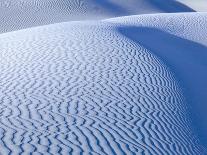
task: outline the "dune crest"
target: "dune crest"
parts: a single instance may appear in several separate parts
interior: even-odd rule
[[[198,138],[193,131],[192,123],[188,113],[188,109],[185,98],[179,84],[168,66],[142,44],[137,43],[124,36],[118,30],[121,25],[127,28],[126,23],[128,18],[123,18],[123,25],[118,18],[116,24],[113,23],[114,19],[107,21],[95,22],[73,22],[57,24],[8,33],[0,35],[0,40],[4,40],[0,43],[2,61],[1,66],[2,70],[0,76],[1,81],[2,107],[0,128],[2,133],[1,137],[2,143],[0,144],[2,154],[9,154],[14,150],[19,153],[70,154],[90,153],[95,154],[140,154],[200,154],[205,152],[205,148],[201,146]],[[179,14],[172,17],[176,19]]]
[[[207,62],[207,13],[198,13],[180,2],[173,0],[46,0],[0,0],[0,61],[0,155],[33,154],[55,155],[59,154],[102,155],[202,155],[207,154],[207,126],[205,114],[207,99]]]
[[[121,0],[0,0],[0,33],[8,32],[27,28],[44,25],[63,22],[85,20],[93,20],[109,18],[113,17],[131,15],[135,14],[139,14],[171,12],[190,12],[195,11],[182,4],[173,0],[163,0],[159,1],[155,0],[129,0],[125,1]]]

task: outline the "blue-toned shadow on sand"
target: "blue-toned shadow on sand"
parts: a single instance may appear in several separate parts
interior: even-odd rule
[[[174,12],[172,13],[179,12],[195,12],[194,10],[187,6],[181,3],[176,1],[177,0],[146,0],[145,2],[147,3],[154,8],[160,9],[158,10],[168,13]],[[122,6],[121,6],[114,0],[92,0],[94,4],[96,4],[102,7],[110,12],[116,16],[123,15],[128,15],[133,14],[133,10],[128,10]],[[137,5],[138,8],[141,6]]]
[[[130,13],[124,8],[109,0],[93,0],[94,5],[95,4],[98,4],[99,6],[104,8],[110,12],[118,16],[119,15],[129,15]]]
[[[161,10],[165,12],[171,13],[180,12],[196,12],[193,9],[175,0],[145,0],[149,3],[150,3],[155,6]]]
[[[198,136],[203,145],[207,148],[207,112],[206,114],[207,106],[207,47],[204,46],[195,42],[184,39],[155,28],[139,27],[120,27],[119,30],[122,34],[137,43],[143,46],[163,61],[170,69],[174,74],[178,81],[184,93],[187,103],[192,121],[192,125]]]

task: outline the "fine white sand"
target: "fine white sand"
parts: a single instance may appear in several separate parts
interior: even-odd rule
[[[206,145],[207,137],[207,123],[205,115],[207,99],[207,37],[207,13],[198,13],[186,6],[172,0],[160,2],[156,0],[141,1],[129,0],[128,2],[121,0],[92,0],[86,1],[82,0],[70,1],[57,0],[47,1],[20,0],[10,1],[1,0],[1,7],[6,10],[0,19],[2,21],[0,39],[0,151],[2,155],[15,154],[54,154],[115,155],[133,155],[137,154],[162,155],[207,155]],[[134,4],[151,14],[139,15],[130,15],[141,12]],[[74,19],[80,20],[84,17],[83,21],[69,21]],[[91,10],[95,5],[96,14]],[[190,10],[193,13],[182,13]],[[124,12],[123,8],[132,12]]]
[[[30,27],[62,22],[84,20],[93,20],[102,19],[120,16],[127,15],[141,14],[152,13],[175,12],[186,12],[193,11],[192,9],[184,5],[173,0],[112,0],[0,0],[0,33],[22,29]]]

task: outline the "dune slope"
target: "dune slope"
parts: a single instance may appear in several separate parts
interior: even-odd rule
[[[138,16],[134,16],[122,18],[119,18],[108,20],[114,23],[124,24],[124,26],[120,26],[119,31],[124,35],[133,40],[133,41],[142,45],[156,55],[163,61],[167,64],[167,65],[174,73],[185,95],[189,109],[194,128],[205,146],[207,146],[207,121],[205,115],[206,115],[207,101],[207,73],[206,71],[207,65],[206,61],[207,57],[207,27],[206,29],[207,18],[206,20],[207,13],[189,13],[187,14],[166,14],[158,15]]]
[[[49,24],[69,21],[80,20],[100,19],[119,16],[125,15],[140,14],[147,13],[170,12],[188,12],[194,11],[186,6],[174,0],[126,0],[66,0],[0,0],[0,33],[22,29],[30,27]]]
[[[183,87],[177,79],[177,74],[171,66],[167,66],[169,61],[156,53],[156,44],[145,45],[147,41],[154,42],[149,37],[148,32],[156,36],[162,31],[165,39],[167,33],[201,43],[203,51],[205,40],[197,36],[207,33],[201,22],[192,25],[182,20],[183,17],[188,21],[206,18],[206,14],[187,15],[175,14],[173,15],[161,15],[155,16],[151,15],[126,17],[101,21],[75,22],[70,22],[32,28],[0,35],[1,60],[0,65],[1,105],[0,129],[1,133],[0,154],[32,153],[53,154],[149,154],[203,154],[207,153],[195,131],[189,112],[188,99],[183,92]],[[184,50],[189,48],[183,44],[178,44],[173,38],[171,42]],[[189,26],[197,31],[197,35],[193,35],[193,31],[188,31]],[[176,20],[180,24],[177,29],[173,24]],[[144,27],[151,27],[149,32],[147,28],[136,28],[140,25]],[[147,32],[142,40],[142,31]],[[157,42],[159,47],[162,42]],[[165,50],[164,46],[161,50]]]

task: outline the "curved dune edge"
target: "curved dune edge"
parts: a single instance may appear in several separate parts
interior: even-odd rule
[[[0,0],[0,33],[2,33],[38,26],[56,23],[72,21],[85,20],[91,20],[104,19],[113,17],[130,15],[137,14],[157,13],[170,12],[193,12],[194,10],[188,7],[181,3],[177,2],[174,0],[129,0],[125,1],[121,0]]]
[[[124,17],[122,22],[115,18],[109,21],[79,22],[62,23],[13,32],[0,35],[1,60],[0,64],[1,98],[0,140],[1,154],[17,153],[70,154],[88,153],[95,154],[202,154],[206,153],[205,149],[201,146],[198,138],[193,131],[193,127],[187,111],[187,102],[178,81],[170,67],[149,49],[133,40],[119,31],[120,26],[127,28],[126,23],[133,25],[136,20],[140,23],[140,19],[132,16],[133,20],[127,21]],[[174,26],[171,22],[161,29],[166,29],[172,33],[179,33],[173,31]],[[196,39],[196,37],[184,33],[181,36]],[[151,20],[145,21],[147,26],[151,24]]]
[[[206,26],[207,20],[207,13],[183,13],[179,14],[164,14],[141,16],[133,16],[113,19],[105,20],[113,23],[120,25],[119,32],[126,36],[133,41],[137,43],[142,45],[149,50],[158,57],[172,70],[184,92],[188,107],[190,111],[191,118],[193,121],[193,126],[202,142],[207,147],[207,136],[206,132],[207,128],[206,113],[205,109],[207,108],[207,81],[206,83],[207,76],[207,72],[205,71],[207,67],[206,58],[207,60],[207,30]]]

